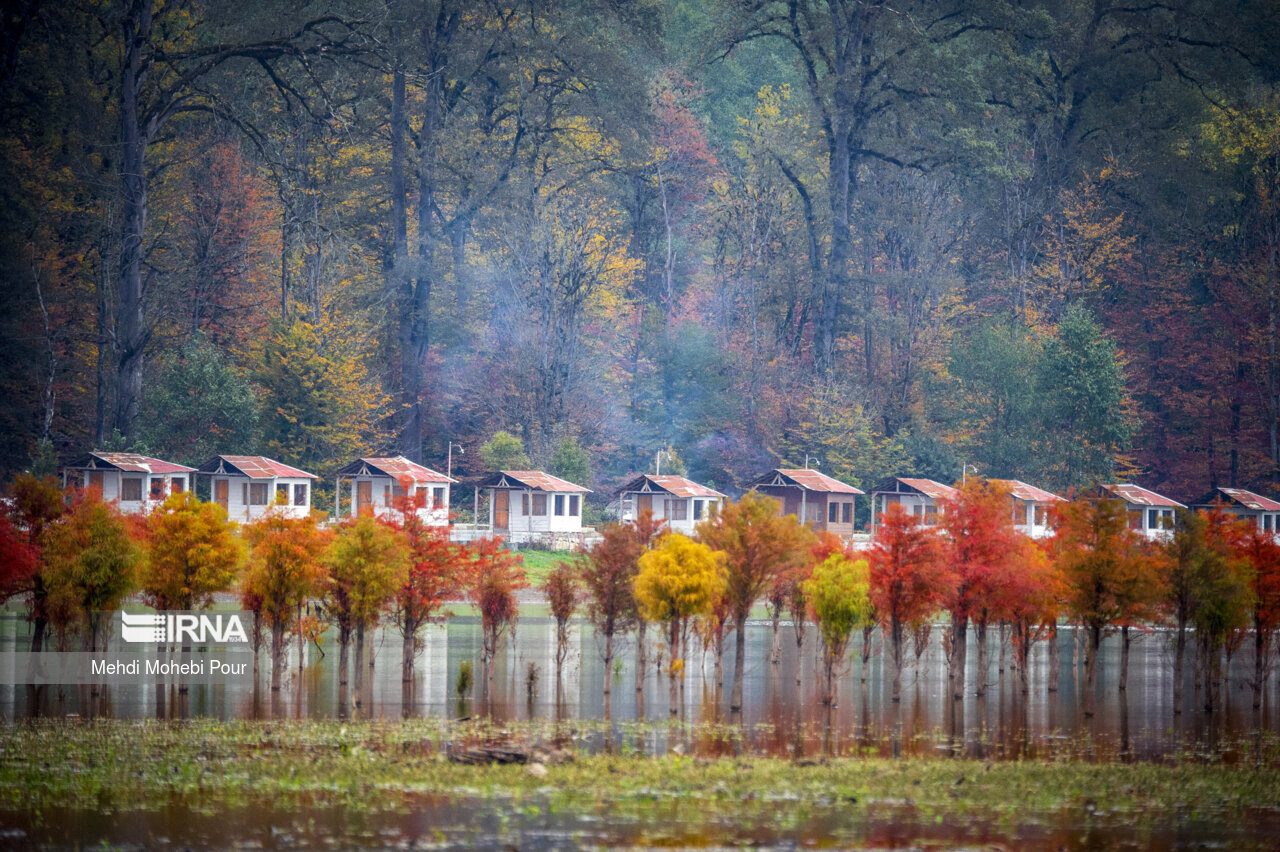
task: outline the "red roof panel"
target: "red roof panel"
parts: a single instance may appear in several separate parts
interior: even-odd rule
[[[1156,507],[1179,508],[1186,508],[1183,504],[1149,490],[1133,484],[1120,483],[1100,486],[1100,488],[1110,494],[1131,504]]]
[[[221,455],[214,459],[220,459],[236,469],[249,478],[258,479],[267,479],[279,477],[292,478],[305,478],[316,479],[315,475],[287,465],[266,457],[258,456]]]
[[[988,481],[1010,492],[1011,496],[1017,499],[1040,503],[1066,502],[1065,498],[1041,489],[1018,480],[989,479]]]
[[[174,463],[134,453],[106,452],[92,452],[75,463],[70,467],[79,468],[87,466],[88,458],[92,457],[102,461],[122,471],[159,474],[182,473],[191,472],[196,469]]]
[[[777,469],[777,473],[788,479],[792,480],[796,485],[811,491],[820,492],[850,494],[856,495],[866,493],[861,490],[826,475],[817,470],[807,469]]]
[[[416,483],[427,483],[431,482],[452,483],[458,481],[448,476],[416,463],[402,456],[396,457],[381,457],[361,458],[360,461],[392,478],[397,480],[407,477]]]
[[[502,470],[502,474],[511,479],[516,480],[530,489],[550,492],[589,493],[589,489],[564,480],[541,471],[524,471]]]
[[[953,498],[958,494],[957,489],[929,479],[919,478],[898,478],[898,481],[933,499]]]
[[[1242,489],[1220,487],[1218,490],[1246,508],[1253,510],[1271,512],[1280,510],[1280,502],[1264,497],[1253,492]]]
[[[667,492],[678,497],[712,497],[725,498],[725,495],[706,486],[694,482],[684,477],[675,475],[653,475],[643,474],[623,487],[622,492],[634,492],[640,490],[642,483],[646,480],[659,490]]]

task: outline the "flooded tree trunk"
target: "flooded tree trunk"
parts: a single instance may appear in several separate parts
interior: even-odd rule
[[[833,653],[824,643],[823,652],[823,663],[824,689],[822,703],[827,707],[831,707],[835,705],[834,694],[834,688],[835,658]]]
[[[272,627],[272,661],[271,692],[279,692],[281,685],[281,680],[284,664],[284,642],[283,627],[278,624]]]
[[[406,623],[402,632],[403,636],[402,653],[402,684],[412,683],[414,671],[416,624]]]
[[[796,681],[797,686],[801,686],[804,661],[804,656],[803,652],[804,648],[805,626],[803,617],[793,613],[793,625],[795,634],[797,650]]]
[[[863,628],[861,655],[861,682],[866,684],[872,646],[871,642],[874,625],[870,625]]]
[[[745,607],[735,614],[734,626],[735,640],[735,669],[730,704],[730,714],[740,714],[743,706],[743,692],[745,661],[745,626],[749,610]]]
[[[340,627],[339,632],[338,682],[340,687],[346,687],[348,684],[348,654],[351,636],[351,629]]]
[[[362,705],[362,694],[364,679],[363,675],[364,639],[365,623],[359,622],[356,627],[356,638],[354,658],[355,680],[354,684],[356,695],[355,703],[358,708]]]
[[[723,689],[724,673],[724,660],[725,632],[723,627],[715,637],[713,651],[713,675],[718,706]]]
[[[1175,715],[1181,715],[1183,707],[1183,691],[1186,639],[1186,622],[1185,617],[1180,616],[1175,634],[1175,651],[1173,681],[1173,711]]]
[[[1008,626],[1007,622],[1001,621],[999,625],[998,637],[999,641],[998,672],[1002,674],[1006,671],[1006,658],[1008,635]],[[1015,656],[1015,666],[1017,665]]]
[[[643,693],[647,664],[647,642],[646,638],[647,624],[644,620],[640,618],[637,633],[637,653],[635,690],[638,695]],[[563,660],[563,656],[558,643],[557,648],[557,678],[559,678]]]
[[[968,625],[966,617],[957,617],[953,616],[950,631],[950,652],[948,662],[948,682],[953,700],[963,700],[966,659],[967,629]]]
[[[771,665],[779,665],[781,656],[781,644],[780,627],[781,607],[771,607],[772,637],[772,641],[770,659]]]
[[[1092,625],[1088,628],[1088,644],[1086,652],[1085,717],[1094,717],[1096,710],[1095,679],[1102,632],[1101,627]]]
[[[604,675],[603,692],[607,699],[611,694],[611,686],[613,662],[614,651],[613,644],[613,634],[610,632],[605,634],[604,667]]]
[[[902,672],[904,664],[904,627],[900,619],[895,615],[890,618],[890,634],[893,674],[891,699],[893,703],[899,703],[901,699],[901,688]]]
[[[1201,652],[1197,658],[1203,658],[1204,712],[1211,714],[1215,711],[1217,702],[1216,698],[1220,669],[1221,648],[1215,645],[1206,634],[1205,638],[1201,643]]]
[[[1122,692],[1127,691],[1127,680],[1131,641],[1131,630],[1128,624],[1121,627],[1121,637],[1122,641],[1119,680],[1118,688]]]
[[[1055,694],[1058,690],[1060,671],[1060,651],[1058,643],[1058,628],[1056,619],[1050,628],[1048,637],[1047,650],[1049,658],[1048,692]]]
[[[1252,706],[1255,711],[1261,709],[1263,691],[1267,677],[1267,659],[1270,653],[1268,633],[1255,622],[1255,657],[1254,676],[1252,682],[1253,701]]]
[[[985,696],[988,677],[988,668],[989,664],[988,657],[987,624],[985,618],[977,620],[974,624],[977,649],[976,696],[981,697]]]
[[[678,717],[680,705],[678,693],[678,680],[682,679],[683,671],[683,666],[677,664],[681,651],[679,647],[680,632],[679,627],[679,619],[673,618],[670,624],[669,642],[670,656],[668,668],[669,686],[669,716],[674,719]]]

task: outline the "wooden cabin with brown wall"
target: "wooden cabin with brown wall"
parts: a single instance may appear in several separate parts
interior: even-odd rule
[[[855,530],[855,497],[865,492],[817,471],[809,469],[774,469],[747,483],[747,489],[772,497],[779,502],[782,513],[794,515],[803,523],[816,530],[824,530],[846,538],[851,537]]]

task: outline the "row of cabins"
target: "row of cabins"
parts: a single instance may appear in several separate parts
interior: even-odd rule
[[[92,452],[63,468],[63,484],[95,489],[126,512],[145,513],[171,493],[192,489],[194,477],[208,477],[211,497],[236,521],[255,521],[273,506],[289,517],[309,514],[315,475],[261,456],[219,455],[196,469],[132,453]],[[808,468],[770,470],[745,486],[777,500],[782,511],[813,527],[850,539],[855,533],[855,498],[870,495],[873,536],[877,517],[897,504],[929,526],[939,524],[943,499],[957,493],[953,487],[924,478],[891,478],[867,492]],[[478,484],[490,494],[488,528],[515,543],[545,536],[581,534],[584,501],[589,489],[540,471],[496,471]],[[401,457],[359,458],[339,470],[335,477],[337,516],[354,516],[365,510],[382,515],[396,511],[397,497],[421,496],[420,518],[432,526],[449,524],[451,477]],[[628,522],[647,509],[676,532],[692,533],[697,523],[715,512],[727,495],[681,476],[641,474],[622,487],[618,494],[619,517]],[[1126,504],[1131,528],[1152,539],[1167,535],[1173,529],[1174,511],[1186,505],[1134,484],[1100,485],[1081,495],[1086,499],[1116,499]],[[1036,539],[1050,534],[1049,509],[1064,498],[1017,480],[988,480],[1009,492],[1013,523],[1018,530]],[[1192,504],[1193,508],[1220,505],[1228,512],[1253,519],[1261,530],[1280,533],[1280,502],[1238,488],[1217,488]]]

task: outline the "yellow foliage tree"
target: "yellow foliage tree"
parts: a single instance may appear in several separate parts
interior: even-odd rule
[[[679,713],[678,684],[683,675],[683,653],[690,619],[708,615],[726,590],[726,575],[720,556],[708,546],[679,534],[672,534],[664,537],[655,548],[644,553],[639,560],[639,572],[634,582],[634,595],[642,617],[647,621],[665,623],[668,628],[670,713],[673,717]]]

